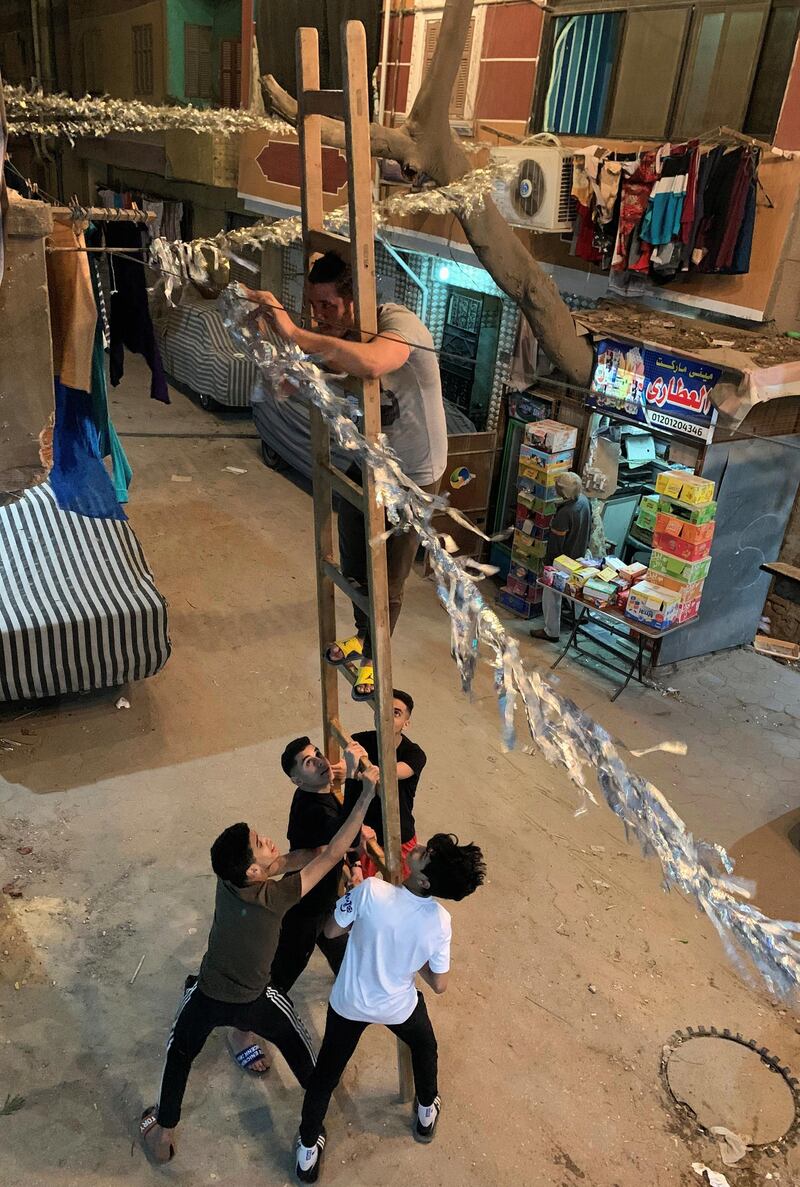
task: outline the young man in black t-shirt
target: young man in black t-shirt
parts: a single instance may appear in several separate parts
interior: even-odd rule
[[[393,695],[394,738],[396,750],[403,866],[403,878],[408,876],[407,856],[417,844],[414,814],[414,801],[419,779],[427,761],[426,753],[404,733],[410,724],[415,701],[408,693],[395,688]],[[373,830],[378,844],[384,848],[381,806],[377,799],[370,805],[362,832],[362,839],[368,829]],[[376,762],[378,755],[377,731],[372,730],[354,734],[352,739],[363,747],[372,762]],[[345,785],[345,808],[350,809],[359,795],[358,780],[348,780]],[[377,868],[366,853],[361,856],[363,877],[375,876]]]
[[[287,834],[291,848],[318,850],[327,845],[349,814],[332,790],[332,781],[345,775],[344,761],[333,766],[308,737],[301,737],[288,744],[281,758],[282,769],[296,786],[290,810]],[[271,983],[287,994],[306,967],[316,944],[325,956],[334,974],[338,972],[344,953],[344,941],[328,941],[323,934],[323,928],[339,896],[342,873],[351,881],[351,869],[342,861],[317,884],[315,889],[285,915],[271,971]],[[368,757],[360,744],[351,748],[354,760]],[[352,846],[355,851],[360,837],[355,833]]]

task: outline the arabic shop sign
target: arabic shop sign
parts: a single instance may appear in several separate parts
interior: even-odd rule
[[[601,412],[615,413],[656,429],[674,431],[706,441],[711,439],[717,414],[711,399],[711,391],[721,378],[721,369],[703,362],[609,339],[603,339],[597,343],[597,359],[591,389],[587,403]]]

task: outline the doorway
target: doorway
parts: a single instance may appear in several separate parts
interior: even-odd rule
[[[440,366],[443,395],[465,413],[480,431],[485,430],[497,358],[502,307],[502,300],[497,297],[448,285],[440,358]]]

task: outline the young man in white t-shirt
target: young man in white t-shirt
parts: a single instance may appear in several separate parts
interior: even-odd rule
[[[451,915],[435,899],[461,900],[483,883],[485,867],[481,851],[475,844],[460,845],[454,835],[441,833],[408,854],[409,875],[400,888],[370,877],[341,897],[324,931],[329,938],[349,933],[345,956],[331,994],[322,1046],[306,1090],[296,1151],[296,1176],[301,1183],[315,1183],[319,1178],[325,1141],[324,1120],[331,1097],[367,1025],[381,1022],[411,1048],[416,1095],[412,1133],[416,1141],[427,1143],[433,1139],[440,1110],[437,1079],[437,1045],[422,993],[415,988],[416,973],[438,994],[445,992],[450,966]]]

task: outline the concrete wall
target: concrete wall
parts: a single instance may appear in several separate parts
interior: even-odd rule
[[[241,8],[239,0],[168,0],[166,20],[168,49],[168,90],[171,95],[185,99],[184,59],[184,24],[208,25],[212,27],[212,102],[219,102],[220,42],[226,39],[239,39],[241,34]]]
[[[148,102],[162,103],[166,96],[166,51],[164,35],[164,0],[148,0],[144,3],[127,4],[123,7],[110,3],[89,8],[73,1],[70,13],[70,36],[73,94],[84,94],[93,81],[96,88],[123,99],[140,98]],[[151,24],[153,29],[153,93],[146,96],[134,96],[133,51],[133,26]],[[99,40],[98,55],[98,79],[87,77],[86,60],[89,40],[96,36]]]
[[[771,633],[774,637],[800,643],[800,605],[775,596],[769,596],[764,612],[771,620]],[[778,559],[783,562],[800,568],[800,493],[795,502]]]
[[[40,454],[54,408],[53,369],[45,256],[45,236],[52,228],[52,214],[41,202],[28,202],[11,193],[9,209],[5,218],[6,248],[5,272],[0,292],[0,322],[5,342],[13,344],[13,349],[0,350],[0,503],[5,492],[24,489],[43,481],[49,468]]]

